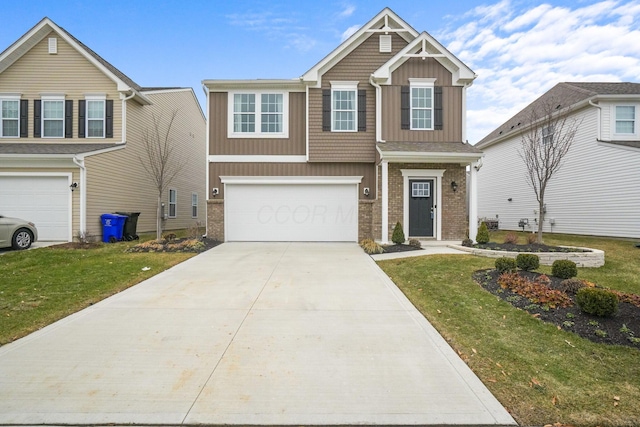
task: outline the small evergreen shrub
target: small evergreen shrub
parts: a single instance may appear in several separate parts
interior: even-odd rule
[[[584,282],[580,279],[574,278],[569,278],[571,279],[566,279],[561,282],[559,286],[561,290],[567,293],[576,294],[578,291],[586,286]]]
[[[533,271],[539,268],[540,263],[539,262],[539,258],[536,254],[519,253],[516,258],[516,264],[519,269],[526,271]]]
[[[604,317],[611,316],[617,312],[618,306],[618,297],[612,292],[605,289],[584,287],[577,292],[575,299],[576,303],[583,312],[594,315]]]
[[[392,235],[392,242],[395,244],[403,244],[405,241],[405,235],[403,231],[402,225],[398,222],[397,222],[394,228]]]
[[[531,233],[527,235],[527,242],[528,244],[532,244],[536,243],[537,238],[537,234],[533,233]]]
[[[384,251],[383,247],[371,239],[365,239],[360,242],[360,245],[366,253],[370,255],[375,254],[380,254]]]
[[[485,222],[482,222],[479,228],[477,233],[476,238],[477,243],[481,244],[485,244],[489,242],[490,237],[489,236],[489,232],[487,226]]]
[[[504,239],[504,243],[507,244],[518,244],[518,237],[515,233],[511,232],[509,232],[505,235]]]
[[[504,257],[500,258],[497,258],[495,262],[495,267],[498,272],[503,273],[512,273],[516,271],[516,261],[511,258]]]
[[[577,268],[576,264],[572,261],[568,260],[555,260],[552,265],[552,275],[564,279],[569,279],[577,276]]]
[[[421,242],[417,239],[410,239],[409,242],[409,246],[411,246],[417,248],[421,248]]]
[[[462,246],[468,247],[472,247],[473,246],[473,242],[470,238],[466,237],[462,242]]]

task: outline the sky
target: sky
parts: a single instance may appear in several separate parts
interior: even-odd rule
[[[0,30],[0,51],[4,50],[46,16],[72,34],[143,87],[168,86],[193,87],[202,104],[204,100],[201,82],[206,79],[298,78],[385,7],[389,7],[418,32],[427,31],[478,75],[467,95],[467,139],[474,144],[557,83],[565,81],[640,82],[640,0],[552,0],[545,2],[521,0],[458,1],[347,1],[263,0],[243,1],[194,0],[170,1],[155,0],[101,1],[77,0],[0,0],[4,18]]]

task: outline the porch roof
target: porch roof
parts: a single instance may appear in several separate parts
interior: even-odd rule
[[[34,143],[6,143],[0,145],[0,156],[48,156],[71,157],[82,154],[87,154],[110,149],[117,147],[123,147],[125,144],[107,143],[96,143],[72,144],[74,143],[62,144]]]
[[[482,151],[467,143],[455,142],[386,142],[382,143],[378,142],[376,146],[381,159],[391,162],[450,163],[458,163],[466,165],[478,160],[483,156]]]

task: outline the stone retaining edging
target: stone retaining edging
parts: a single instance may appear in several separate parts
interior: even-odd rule
[[[555,260],[570,260],[576,263],[577,267],[600,267],[604,265],[605,261],[605,256],[604,251],[590,248],[575,247],[578,249],[587,250],[591,252],[524,252],[502,251],[467,247],[460,245],[448,245],[449,247],[470,253],[474,255],[493,258],[507,257],[514,258],[520,253],[530,253],[538,256],[541,265],[552,265]]]

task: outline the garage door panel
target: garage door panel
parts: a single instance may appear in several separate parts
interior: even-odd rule
[[[275,184],[269,185],[253,184],[227,185],[225,201],[226,208],[227,240],[236,241],[357,241],[357,185],[351,184],[316,185],[312,184]]]
[[[16,217],[35,223],[38,230],[39,240],[62,241],[69,241],[70,229],[70,193],[67,176],[0,176],[0,215]]]

